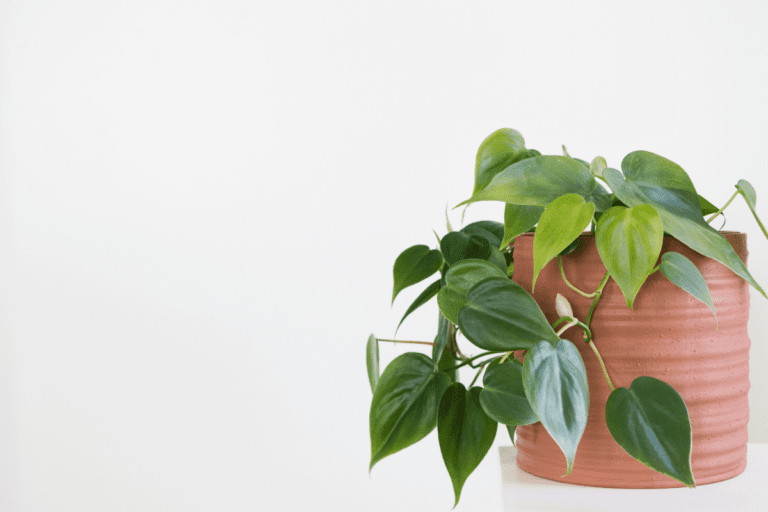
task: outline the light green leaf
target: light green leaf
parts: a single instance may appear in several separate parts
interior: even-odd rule
[[[534,236],[533,249],[533,274],[532,289],[534,289],[538,275],[545,265],[573,242],[589,225],[594,215],[595,207],[594,203],[585,203],[584,198],[576,194],[566,194],[553,201],[544,211],[541,216]]]
[[[452,481],[455,495],[455,505],[458,504],[463,486],[468,477],[480,463],[494,442],[498,424],[483,412],[479,399],[481,389],[477,387],[467,390],[462,383],[454,383],[447,389],[440,403],[438,418],[438,438],[444,462]]]
[[[683,255],[675,252],[668,252],[662,255],[660,266],[660,272],[674,284],[706,305],[716,317],[715,307],[705,280],[698,268],[687,258]]]
[[[697,252],[722,263],[732,270],[765,296],[768,297],[751,275],[728,241],[703,219],[699,197],[689,177],[677,164],[657,155],[642,150],[628,154],[622,163],[624,175],[613,169],[605,169],[604,175],[615,195],[626,205],[632,207],[641,204],[651,204],[657,211],[662,221],[664,230]]]
[[[590,171],[593,176],[597,176],[602,177],[602,173],[607,167],[607,163],[605,159],[600,156],[596,156],[593,160],[590,165]]]
[[[756,221],[761,229],[765,237],[768,239],[768,232],[758,216],[756,209],[756,192],[750,183],[745,180],[740,180],[736,186],[737,190],[742,194]]]
[[[368,339],[366,352],[367,366],[367,370],[372,392],[374,392],[380,377],[379,360],[379,353],[378,340],[372,333]]]
[[[540,421],[532,409],[526,396],[522,378],[522,364],[517,361],[512,361],[508,359],[509,363],[498,364],[487,368],[483,376],[484,387],[480,394],[480,402],[486,414],[494,420],[505,425],[527,425]]]
[[[669,385],[660,380],[650,377],[637,377],[628,388],[617,388],[611,393],[606,404],[606,420],[608,428],[616,442],[631,456],[656,471],[674,478],[689,487],[695,486],[691,465],[692,434],[689,416],[685,403],[678,393]]]
[[[424,354],[411,352],[403,354],[392,361],[381,376],[374,392],[370,413],[371,456],[370,469],[380,460],[417,442],[430,433],[436,427],[437,413],[441,397],[450,384],[450,379],[444,372],[434,372],[434,362]]]
[[[473,287],[467,296],[467,304],[459,310],[458,319],[459,329],[470,342],[482,349],[501,352],[531,348],[539,341],[544,339],[556,344],[559,338],[552,329],[542,311],[532,297],[521,287],[508,279],[490,279],[480,282]]]
[[[629,208],[617,206],[610,209],[601,216],[596,228],[596,245],[602,261],[610,274],[622,290],[628,306],[631,310],[635,298],[640,288],[654,267],[658,259],[663,241],[664,229],[658,213],[652,206],[642,204]]]
[[[475,184],[473,195],[486,187],[497,174],[509,166],[523,159],[528,158],[528,152],[525,147],[525,142],[522,135],[514,129],[504,128],[491,133],[481,144],[476,157]]]
[[[443,261],[443,257],[439,250],[431,250],[425,245],[415,245],[402,252],[395,261],[393,272],[394,282],[392,301],[393,303],[400,291],[429,277],[440,269]]]
[[[510,204],[505,204],[504,227],[504,234],[502,243],[500,245],[501,250],[510,243],[513,239],[521,234],[526,232],[536,225],[545,207],[537,206],[530,206]]]
[[[588,167],[574,159],[562,156],[543,155],[522,160],[506,168],[495,176],[488,185],[481,190],[475,192],[472,197],[458,205],[490,200],[522,205],[545,206],[564,194],[575,193],[585,197],[589,196],[595,188],[595,181],[589,171]]]
[[[589,391],[585,366],[577,348],[569,340],[561,340],[555,345],[547,341],[541,341],[527,352],[523,367],[523,383],[529,402],[545,428],[564,453],[567,465],[566,476],[571,472],[578,444],[586,427],[589,405]]]
[[[414,311],[427,302],[433,297],[436,296],[440,288],[440,280],[438,280],[429,285],[416,299],[407,310],[399,323],[395,332],[396,333],[403,321]]]
[[[468,259],[460,261],[450,267],[446,275],[446,285],[439,290],[437,300],[439,308],[443,315],[453,323],[457,325],[459,310],[467,303],[467,295],[474,285],[488,278],[499,278],[508,281],[508,276],[495,265],[487,261],[478,259]]]

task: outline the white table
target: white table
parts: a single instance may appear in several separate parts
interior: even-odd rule
[[[749,443],[748,447],[746,471],[738,477],[722,482],[698,486],[694,489],[683,488],[667,489],[609,489],[588,487],[551,481],[531,475],[519,469],[516,463],[517,449],[510,446],[499,447],[501,466],[503,495],[505,511],[556,512],[689,512],[764,512],[768,511],[768,444]]]

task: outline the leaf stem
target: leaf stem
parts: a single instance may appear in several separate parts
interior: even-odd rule
[[[768,232],[765,227],[762,223],[758,216],[756,211],[753,209],[752,205],[747,198],[747,196],[742,193],[743,196],[748,206],[756,220],[764,235],[768,240]],[[737,192],[741,193],[741,189]]]
[[[564,282],[570,288],[584,297],[591,298],[595,296],[596,292],[590,294],[582,291],[570,283],[566,277],[563,266],[562,261],[562,257],[558,255],[558,260],[560,272]]]
[[[468,388],[470,390],[475,383],[482,372],[484,368],[487,361],[484,361],[480,366],[480,368],[473,379]]]
[[[722,208],[721,208],[706,220],[707,223],[709,223],[727,208],[739,193],[738,189]]]
[[[443,371],[450,371],[468,365],[472,366],[471,363],[473,361],[481,357],[487,356],[488,355],[501,353],[496,351],[487,351],[472,357],[465,360],[461,363],[455,366],[444,369]]]
[[[596,347],[591,340],[588,344],[595,354],[601,367],[607,382],[612,392],[615,388],[609,376],[605,365],[599,352]]]
[[[385,342],[399,343],[412,344],[420,344],[434,346],[435,342],[415,341],[398,340],[384,339],[380,339],[379,337],[378,341]]]
[[[595,297],[590,308],[585,324],[589,327],[593,313],[601,297],[604,288],[610,275],[607,271],[595,293]]]

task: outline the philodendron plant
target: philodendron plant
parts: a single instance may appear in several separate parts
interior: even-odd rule
[[[590,322],[608,279],[615,279],[630,309],[648,276],[657,272],[716,312],[706,282],[696,266],[682,254],[667,251],[658,262],[665,232],[694,250],[723,264],[765,296],[728,241],[710,225],[738,195],[744,199],[766,237],[768,233],[756,214],[756,192],[746,180],[737,181],[735,193],[721,209],[699,195],[685,170],[670,160],[646,151],[633,151],[622,160],[621,171],[609,167],[601,156],[589,162],[564,155],[549,156],[527,148],[519,131],[501,128],[484,140],[477,152],[474,193],[463,204],[486,200],[506,202],[504,222],[480,221],[448,233],[440,239],[438,250],[420,244],[404,250],[395,260],[392,302],[403,289],[439,274],[408,308],[401,321],[436,296],[440,314],[434,342],[404,342],[432,344],[432,356],[410,351],[394,359],[380,375],[378,345],[383,340],[371,335],[367,346],[368,371],[373,397],[370,411],[371,469],[380,460],[423,439],[437,426],[439,445],[458,503],[463,485],[491,447],[499,424],[505,425],[514,443],[514,428],[540,421],[565,454],[564,474],[571,473],[577,448],[587,423],[589,392],[585,365],[574,343],[559,336],[567,329],[578,328],[598,359],[612,392],[606,404],[606,423],[615,441],[636,460],[691,487],[695,485],[691,464],[692,435],[685,401],[671,386],[655,378],[639,375],[628,388],[613,387],[590,330]],[[533,231],[533,288],[540,271],[557,257],[562,274],[561,256],[574,249],[577,237],[586,229],[592,232],[607,272],[595,292],[578,292],[593,299],[587,318],[577,319],[563,296],[557,298],[558,319],[551,326],[530,294],[510,279],[514,270],[511,241],[522,233]],[[458,346],[458,332],[483,352],[468,357]],[[468,387],[458,380],[458,369],[466,366],[477,370]],[[518,350],[526,351],[523,363],[512,356]]]

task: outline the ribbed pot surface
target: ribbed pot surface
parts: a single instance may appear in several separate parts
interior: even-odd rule
[[[739,475],[746,467],[749,375],[748,359],[750,343],[747,333],[749,304],[748,285],[725,266],[693,251],[672,237],[665,237],[661,252],[674,251],[683,254],[697,266],[707,281],[717,311],[717,322],[707,307],[674,285],[658,272],[649,277],[635,300],[634,309],[630,310],[617,284],[610,279],[590,322],[594,341],[603,358],[614,386],[627,387],[639,376],[651,376],[670,384],[684,399],[691,418],[693,439],[692,468],[696,484],[714,483]],[[683,487],[682,483],[654,471],[629,456],[612,438],[605,422],[605,406],[610,390],[594,354],[583,341],[581,330],[572,327],[562,335],[577,345],[586,366],[590,390],[590,406],[587,426],[578,448],[572,473],[565,478],[566,464],[564,455],[540,423],[517,428],[518,465],[524,470],[537,476],[569,483],[603,487],[632,488],[656,488]],[[586,320],[591,301],[566,287],[560,275],[557,260],[552,260],[540,273],[533,296],[551,323],[558,318],[555,308],[556,293],[568,298],[577,319]],[[578,250],[562,258],[567,279],[582,291],[595,291],[605,273],[592,235],[581,235]],[[515,239],[513,280],[531,292],[533,234],[524,234]],[[747,257],[746,234],[725,232],[725,236],[745,263]]]

